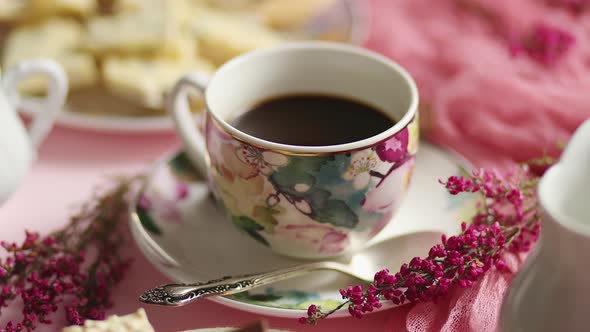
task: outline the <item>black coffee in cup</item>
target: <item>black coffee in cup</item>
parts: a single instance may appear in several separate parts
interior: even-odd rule
[[[232,119],[230,123],[239,130],[258,138],[277,143],[304,146],[321,146],[342,144],[354,142],[374,136],[392,127],[396,122],[384,112],[362,102],[342,97],[317,94],[299,94],[280,96],[261,101]]]

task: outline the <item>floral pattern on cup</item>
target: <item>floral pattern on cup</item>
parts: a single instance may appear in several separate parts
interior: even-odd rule
[[[409,184],[419,139],[417,118],[396,134],[388,139],[361,150],[321,155],[300,155],[262,149],[236,139],[221,130],[210,117],[207,122],[206,137],[211,165],[212,181],[215,185],[214,192],[235,225],[263,244],[270,246],[281,254],[303,257],[326,257],[338,255],[365,243],[388,223],[399,205]]]

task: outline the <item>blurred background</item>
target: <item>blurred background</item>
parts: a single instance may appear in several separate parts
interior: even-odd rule
[[[0,1],[1,67],[6,68],[23,59],[38,57],[48,57],[59,61],[66,69],[70,83],[67,109],[61,121],[87,128],[157,131],[170,128],[164,115],[163,102],[167,92],[181,75],[191,70],[196,70],[209,75],[220,65],[242,53],[292,40],[328,40],[359,44],[363,42],[361,11],[355,2],[338,0],[308,0],[294,1],[272,0],[77,0],[33,0],[29,1]],[[46,83],[40,77],[23,83],[20,90],[23,94],[34,97],[45,94]],[[194,95],[192,106],[198,112],[202,105],[201,97]],[[24,108],[23,112],[33,112],[37,110]]]
[[[223,63],[242,53],[294,40],[325,40],[359,45],[386,55],[406,68],[416,80],[420,93],[420,123],[423,137],[444,148],[458,152],[477,165],[501,167],[547,154],[556,157],[573,132],[590,114],[590,1],[585,0],[56,0],[0,0],[0,67],[2,71],[23,59],[45,57],[55,59],[64,66],[70,81],[70,90],[64,111],[58,116],[57,125],[39,152],[38,159],[20,190],[0,209],[0,220],[11,226],[1,228],[2,239],[20,239],[25,228],[47,233],[66,224],[74,204],[88,197],[96,184],[105,182],[107,174],[136,174],[168,152],[177,150],[179,144],[163,105],[167,93],[176,80],[186,72],[194,70],[210,75]],[[238,325],[253,320],[253,315],[209,302],[203,302],[176,311],[148,310],[160,330],[224,325],[228,322]],[[126,313],[136,310],[138,292],[168,279],[158,272],[131,246],[132,255],[137,258],[136,266],[115,295],[113,313]],[[329,320],[322,325],[328,330],[366,330],[405,321],[409,308],[372,315],[360,321],[348,319]],[[39,77],[23,82],[19,90],[32,101],[19,110],[25,117],[41,110],[34,101],[46,93],[46,82]],[[300,329],[298,323],[287,319],[269,318],[271,325]],[[190,103],[196,115],[202,112],[202,96],[193,95]],[[494,293],[502,288],[492,284]]]
[[[385,54],[406,67],[418,82],[421,95],[422,129],[432,141],[485,163],[492,158],[496,165],[515,160],[522,161],[545,153],[557,155],[571,133],[589,114],[589,67],[590,5],[585,0],[442,0],[438,1],[412,0],[85,0],[9,0],[0,2],[0,67],[5,68],[22,59],[34,57],[51,57],[65,66],[70,82],[70,91],[66,108],[57,121],[60,125],[101,132],[171,132],[172,125],[163,108],[163,101],[172,84],[186,71],[196,70],[209,75],[221,64],[242,53],[292,40],[327,40],[361,45]],[[22,83],[21,93],[33,97],[45,94],[45,82],[38,78]],[[195,113],[202,110],[201,96],[193,95],[190,102]],[[38,112],[33,103],[25,103],[22,113]]]

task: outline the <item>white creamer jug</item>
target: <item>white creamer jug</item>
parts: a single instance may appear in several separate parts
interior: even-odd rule
[[[590,120],[586,120],[577,130],[568,144],[558,163],[550,168],[541,179],[538,188],[539,201],[542,207],[542,227],[539,242],[521,270],[512,282],[503,303],[499,323],[500,331],[506,332],[543,331],[590,331]]]
[[[67,77],[61,66],[52,60],[43,59],[29,60],[20,62],[13,67],[9,68],[2,74],[0,90],[0,204],[4,202],[16,189],[19,184],[23,179],[36,155],[36,150],[51,128],[58,112],[62,109],[67,92]],[[48,80],[48,87],[47,96],[41,101],[35,102],[30,100],[26,101],[22,100],[17,91],[18,82],[39,75],[45,75]],[[29,107],[33,107],[37,110],[28,129],[27,129],[16,112],[22,102],[29,102]]]

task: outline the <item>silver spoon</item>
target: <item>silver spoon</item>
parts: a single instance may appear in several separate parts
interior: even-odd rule
[[[350,257],[345,257],[330,261],[320,261],[302,264],[262,273],[239,276],[228,276],[206,282],[186,284],[168,284],[147,290],[138,298],[141,302],[166,306],[181,306],[206,297],[220,295],[225,296],[250,290],[254,288],[305,274],[313,271],[324,270],[336,271],[353,277],[365,283],[372,282],[374,274],[381,269],[388,268],[392,271],[396,271],[404,263],[416,256],[424,256],[429,248],[440,240],[441,233],[434,231],[419,231],[382,241],[364,249]]]

